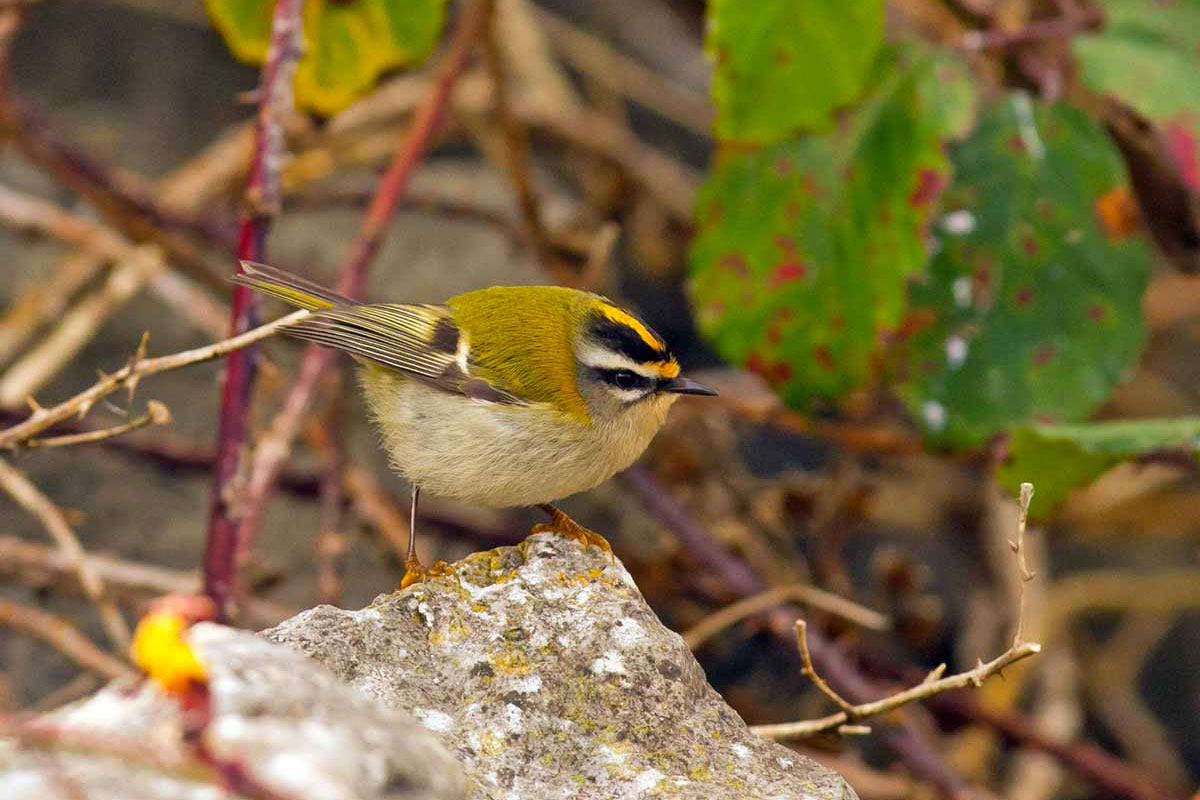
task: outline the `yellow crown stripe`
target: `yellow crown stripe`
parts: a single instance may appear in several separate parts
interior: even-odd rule
[[[601,304],[600,309],[604,316],[615,323],[622,324],[634,330],[645,343],[656,351],[662,352],[665,348],[661,341],[640,321],[628,313],[614,306]]]

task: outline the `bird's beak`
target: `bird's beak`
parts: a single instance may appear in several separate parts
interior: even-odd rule
[[[684,377],[677,377],[661,382],[658,387],[659,391],[681,394],[685,394],[714,396],[718,395],[717,391],[701,383]]]

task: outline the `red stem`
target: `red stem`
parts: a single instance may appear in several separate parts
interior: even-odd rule
[[[266,236],[279,204],[279,168],[285,146],[281,118],[291,107],[291,78],[301,52],[303,0],[279,0],[275,6],[269,51],[261,74],[259,107],[256,125],[254,158],[246,192],[247,209],[239,230],[238,259],[264,261]],[[226,358],[218,427],[217,451],[204,566],[204,592],[217,606],[219,619],[226,620],[236,581],[235,567],[240,516],[236,506],[237,479],[247,440],[249,410],[254,381],[256,348],[250,347],[233,352]],[[234,286],[231,301],[231,336],[252,328],[256,321],[256,304],[253,293],[243,286]]]
[[[475,0],[464,12],[432,84],[415,112],[413,123],[381,181],[363,220],[359,235],[339,268],[335,291],[351,297],[362,295],[368,269],[414,170],[424,157],[445,113],[455,83],[464,70],[474,44],[479,38],[491,12],[492,0]],[[243,513],[237,538],[238,561],[243,564],[249,559],[254,535],[266,501],[273,490],[304,416],[313,398],[320,376],[333,361],[335,353],[311,344],[305,352],[296,381],[289,390],[282,408],[257,450],[248,485],[242,499]]]

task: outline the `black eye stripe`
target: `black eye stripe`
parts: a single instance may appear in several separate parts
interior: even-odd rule
[[[596,370],[597,375],[604,381],[620,390],[635,390],[649,388],[655,381],[628,369],[607,369],[601,368]]]

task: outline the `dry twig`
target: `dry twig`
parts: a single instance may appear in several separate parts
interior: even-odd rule
[[[105,554],[84,554],[83,559],[88,569],[94,572],[113,595],[134,600],[171,595],[188,596],[197,594],[202,587],[198,572],[175,570],[159,566],[131,561]],[[0,536],[0,576],[15,579],[39,589],[52,584],[67,590],[80,591],[79,576],[73,561],[60,550],[12,536]],[[245,603],[245,619],[252,624],[263,627],[271,626],[294,614],[296,610],[257,598],[246,598]]]
[[[0,458],[0,486],[23,508],[38,519],[67,558],[78,575],[80,584],[89,598],[97,607],[102,623],[112,644],[123,651],[130,643],[130,629],[118,609],[106,592],[102,581],[85,559],[85,551],[61,510],[47,497],[21,472],[4,460]]]
[[[23,631],[39,639],[65,655],[81,667],[108,679],[127,677],[136,673],[131,666],[102,651],[74,626],[62,618],[28,606],[6,600],[0,598],[0,624]]]
[[[846,700],[828,685],[815,668],[808,645],[806,622],[796,621],[795,627],[804,674],[842,710],[819,719],[769,725],[751,726],[754,732],[764,737],[779,740],[803,738],[833,730],[844,733],[861,731],[857,729],[848,732],[845,726],[895,710],[909,703],[955,689],[981,686],[986,679],[1001,672],[1005,667],[1041,652],[1041,644],[1023,641],[1024,592],[1022,587],[1019,616],[1012,646],[996,658],[986,663],[980,661],[974,669],[942,678],[946,665],[941,665],[927,676],[920,684],[873,702],[853,703]],[[1017,540],[1013,545],[1022,586],[1034,577],[1025,561],[1023,545],[1028,509],[1033,490],[1032,484],[1022,483],[1020,494],[1020,514]]]
[[[784,603],[801,602],[871,630],[882,631],[891,628],[891,620],[886,616],[852,601],[808,584],[794,584],[772,588],[733,603],[706,617],[683,633],[683,639],[693,651],[714,636],[745,619]]]
[[[29,449],[70,446],[81,444],[97,443],[148,426],[169,424],[171,420],[169,409],[160,401],[152,400],[147,403],[146,413],[125,423],[106,428],[64,435],[27,440],[23,446]]]
[[[123,388],[133,391],[143,377],[215,359],[272,335],[281,328],[307,316],[308,311],[300,310],[239,335],[209,345],[155,358],[145,358],[146,336],[138,351],[125,366],[111,374],[104,375],[89,388],[50,408],[36,407],[28,419],[0,432],[0,449],[13,449],[19,447],[44,430],[75,415],[84,416],[97,401]]]

